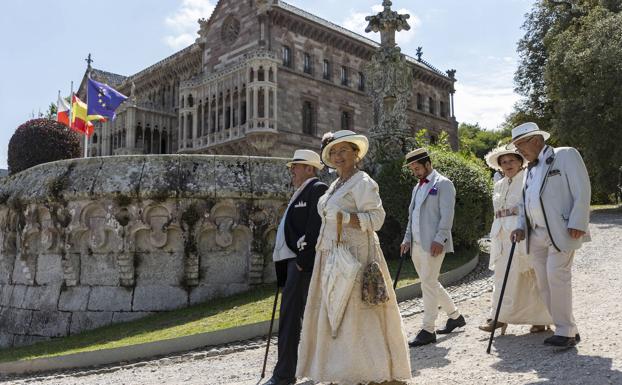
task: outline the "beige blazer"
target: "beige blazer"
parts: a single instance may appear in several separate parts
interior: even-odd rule
[[[553,154],[546,159],[545,173],[540,191],[540,201],[548,232],[554,247],[559,251],[569,251],[579,249],[582,243],[590,240],[588,229],[590,208],[591,188],[587,170],[580,154],[576,149],[569,147],[553,148]],[[523,199],[520,206],[519,227],[525,230],[525,234],[528,238],[530,228],[525,211],[525,192],[523,187]],[[584,237],[577,239],[571,238],[567,231],[569,227],[587,232]],[[527,248],[529,243],[527,238]]]
[[[415,221],[415,225],[418,225],[422,248],[428,252],[431,247],[431,243],[434,241],[444,245],[444,252],[454,252],[451,231],[453,223],[454,213],[455,197],[456,193],[453,183],[435,170],[428,176],[429,182],[424,185],[423,190],[425,197],[421,205],[419,216]],[[415,204],[415,199],[416,185],[412,192],[407,226],[404,237],[403,243],[412,243],[412,217]]]

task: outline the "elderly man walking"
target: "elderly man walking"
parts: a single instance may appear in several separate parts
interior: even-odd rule
[[[280,310],[278,338],[278,360],[271,378],[263,385],[287,385],[296,383],[295,377],[302,320],[315,259],[315,246],[321,225],[321,220],[317,208],[318,199],[324,194],[328,187],[316,177],[317,171],[323,168],[319,155],[312,150],[296,150],[292,161],[288,162],[292,183],[296,189],[282,218],[278,228],[273,255],[277,276],[277,284],[283,288]]]
[[[454,303],[438,280],[442,263],[446,252],[453,252],[453,246],[451,232],[453,223],[455,199],[455,189],[451,181],[433,169],[431,161],[427,152],[423,147],[412,151],[406,155],[406,163],[413,174],[419,179],[419,183],[414,187],[409,208],[409,217],[406,231],[400,249],[401,255],[411,250],[411,256],[416,270],[420,278],[423,297],[424,313],[422,329],[413,341],[409,342],[410,347],[416,347],[436,342],[436,333],[443,334],[449,333],[458,327],[462,327],[466,325],[465,319],[457,309]],[[439,305],[448,316],[445,328],[435,332],[435,325]]]
[[[554,148],[544,143],[551,136],[533,123],[529,122],[515,127],[512,131],[512,141],[507,148],[516,148],[529,162],[523,189],[523,202],[520,206],[519,227],[511,233],[511,239],[517,242],[527,238],[527,251],[530,256],[535,270],[538,288],[555,324],[555,334],[545,340],[543,344],[561,347],[570,347],[581,341],[573,314],[571,273],[574,253],[584,241],[589,241],[588,229],[591,188],[588,174],[581,156],[576,149],[569,147]]]

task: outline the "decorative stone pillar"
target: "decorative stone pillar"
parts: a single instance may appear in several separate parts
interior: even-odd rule
[[[381,45],[364,69],[366,79],[368,79],[368,93],[372,99],[374,119],[374,125],[370,128],[371,155],[369,165],[373,159],[396,159],[402,156],[410,147],[408,143],[411,133],[407,123],[407,110],[412,91],[412,71],[400,49],[395,42],[395,32],[411,29],[407,21],[409,14],[401,15],[391,9],[391,1],[383,0],[384,10],[376,15],[365,17],[369,23],[365,32],[381,32]],[[391,151],[383,151],[386,147]],[[397,147],[401,151],[394,151]]]

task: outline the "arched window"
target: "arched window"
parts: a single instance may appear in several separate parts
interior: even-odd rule
[[[292,66],[291,54],[291,50],[290,47],[286,46],[283,46],[282,51],[282,56],[283,66],[290,67]]]
[[[302,130],[304,134],[313,135],[315,134],[315,107],[312,101],[304,101],[302,108],[302,119],[303,117],[302,126]]]
[[[305,52],[303,58],[304,58],[303,65],[303,71],[308,74],[312,74],[312,60],[310,54],[309,54]]]
[[[353,125],[353,121],[352,112],[348,111],[342,111],[341,114],[341,129],[344,130],[352,130]]]
[[[331,66],[329,61],[325,59],[323,62],[323,79],[328,80],[332,79],[331,78]]]

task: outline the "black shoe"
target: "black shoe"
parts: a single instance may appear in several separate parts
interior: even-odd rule
[[[573,337],[569,337],[554,335],[544,340],[544,344],[547,345],[559,347],[572,347],[576,345],[580,340],[580,336],[578,334]],[[578,339],[577,341],[577,337],[579,337]]]
[[[447,334],[451,332],[455,329],[459,327],[462,327],[466,325],[466,321],[462,315],[461,314],[458,318],[454,319],[450,318],[447,320],[445,328],[435,331],[439,334]]]
[[[268,381],[261,385],[292,385],[296,383],[296,378],[283,379],[279,379],[279,378],[272,376]]]
[[[436,342],[436,335],[435,333],[431,333],[427,331],[422,329],[417,335],[413,341],[409,342],[409,346],[412,347],[417,347],[425,345]]]

